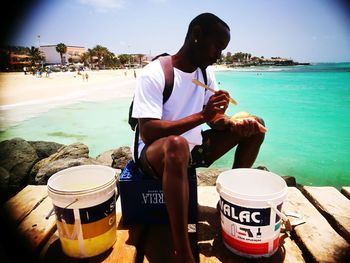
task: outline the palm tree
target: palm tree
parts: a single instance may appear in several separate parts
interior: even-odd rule
[[[103,59],[110,53],[108,49],[107,48],[100,45],[97,45],[92,49],[95,55],[96,57],[97,55],[98,61],[98,66],[100,69],[100,62],[102,61],[103,65],[104,63]]]
[[[108,51],[104,57],[104,62],[105,66],[110,67],[108,68],[112,68],[116,66],[117,64],[117,59],[115,58],[115,54],[109,51]]]
[[[44,60],[44,56],[43,56],[41,51],[37,48],[33,46],[32,46],[30,50],[29,51],[29,56],[31,57],[31,61],[32,65],[36,65],[34,64],[39,63],[43,61]]]
[[[130,62],[130,55],[128,54],[120,54],[118,57],[119,60],[122,65],[126,64],[129,60]]]
[[[90,53],[89,52],[85,52],[81,54],[80,57],[81,62],[85,65],[83,66],[87,66],[89,63],[90,58],[91,60],[90,55]]]
[[[60,43],[56,45],[56,51],[60,54],[61,60],[61,64],[63,67],[63,53],[64,55],[67,51],[67,47],[64,43]]]
[[[90,70],[92,66],[93,68],[94,62],[94,58],[95,54],[94,50],[89,48],[87,52],[88,54],[89,62],[89,64]]]
[[[142,64],[142,58],[145,56],[142,54],[138,54],[135,56],[137,56],[139,63],[140,67]]]

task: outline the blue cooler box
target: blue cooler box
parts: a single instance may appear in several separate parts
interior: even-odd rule
[[[124,225],[133,224],[165,224],[169,222],[168,216],[164,199],[161,181],[150,176],[143,174],[135,165],[134,161],[129,161],[123,170],[118,180],[118,188],[121,200],[122,218]],[[195,168],[191,168],[189,171],[189,224],[193,224],[197,223],[197,180]]]

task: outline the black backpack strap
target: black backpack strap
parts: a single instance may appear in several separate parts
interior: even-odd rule
[[[139,134],[139,124],[137,124],[135,128],[134,146],[134,152],[133,150],[134,159],[136,166],[141,167],[140,164],[139,158],[138,155],[138,150]]]
[[[167,103],[166,102],[169,98],[171,94],[173,89],[174,79],[174,73],[171,56],[162,56],[157,59],[160,61],[160,62],[162,69],[164,73],[165,79],[165,86],[163,92],[163,104]]]
[[[200,68],[202,73],[203,79],[206,86],[207,84],[207,76],[206,69],[204,68]]]

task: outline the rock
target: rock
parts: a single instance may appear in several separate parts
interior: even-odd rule
[[[42,159],[46,158],[55,153],[64,145],[59,143],[54,142],[40,141],[28,141],[29,144],[35,149],[37,154],[40,159]]]
[[[90,158],[86,158],[82,157],[84,158],[73,158],[75,159],[68,158],[55,160],[40,168],[34,179],[35,184],[42,185],[43,185],[47,184],[47,180],[54,174],[57,172],[70,167],[84,165],[96,165],[100,164],[99,162],[94,159]]]
[[[197,173],[197,185],[200,186],[214,186],[216,185],[216,181],[219,174],[229,169],[206,168],[198,168],[196,169]],[[289,176],[281,176],[285,181],[288,187],[289,186],[297,186],[295,177]],[[257,169],[266,171],[270,171],[264,166],[259,166],[253,169]]]
[[[61,147],[57,152],[44,159],[41,160],[35,164],[30,173],[30,183],[35,184],[36,184],[36,179],[35,179],[39,171],[39,170],[48,165],[52,162],[61,159],[72,159],[85,158],[89,158],[89,150],[87,146],[85,144],[81,143],[76,143]]]
[[[297,186],[295,177],[291,176],[282,176],[282,177],[285,181],[287,185],[287,186],[291,187],[295,187]]]
[[[9,172],[4,168],[0,166],[0,190],[2,191],[7,190],[8,184],[9,184],[10,176]]]
[[[1,202],[7,199],[9,194],[9,187],[10,175],[8,171],[2,167],[0,165],[0,200]]]
[[[263,171],[269,171],[269,169],[267,167],[263,166],[258,166],[253,169],[265,170]]]
[[[96,160],[99,162],[103,165],[110,166],[112,166],[113,158],[112,160],[112,155],[115,150],[109,150],[100,154],[96,157]]]
[[[112,167],[118,169],[123,169],[126,165],[128,161],[132,159],[132,154],[130,148],[130,147],[125,146],[117,149],[113,152],[111,156],[113,161],[112,162]]]
[[[7,170],[10,176],[8,183],[8,189],[12,192],[17,192],[23,188],[27,183],[30,171],[39,158],[35,150],[28,142],[21,138],[13,138],[13,139],[0,142],[0,166]]]
[[[198,168],[196,169],[197,177],[197,185],[200,186],[215,186],[216,184],[217,176],[218,178],[219,174],[227,169],[208,168]]]

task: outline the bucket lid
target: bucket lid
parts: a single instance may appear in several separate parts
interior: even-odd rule
[[[234,169],[223,172],[218,176],[216,183],[217,190],[219,193],[224,192],[229,195],[238,198],[249,200],[267,200],[276,198],[286,193],[288,188],[284,180],[279,176],[271,172],[256,169],[248,168],[241,168],[237,169]]]
[[[85,193],[99,189],[103,188],[112,183],[115,183],[116,179],[116,172],[113,168],[101,165],[83,165],[67,168],[56,173],[49,178],[47,185],[49,191],[56,193],[74,194],[81,193]]]

